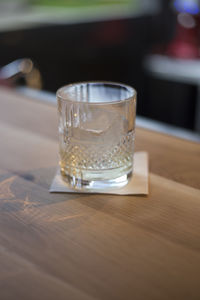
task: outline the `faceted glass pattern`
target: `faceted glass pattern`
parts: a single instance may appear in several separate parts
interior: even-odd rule
[[[135,116],[136,106],[136,92],[130,87],[114,83],[104,83],[92,82],[90,83],[82,83],[69,85],[62,88],[57,92],[59,120],[59,135],[60,161],[61,173],[66,181],[75,188],[86,188],[97,189],[114,187],[125,185],[132,173],[133,165],[134,139]]]

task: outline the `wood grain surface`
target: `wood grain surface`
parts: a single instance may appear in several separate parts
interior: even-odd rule
[[[140,300],[181,299],[200,299],[200,145],[150,131],[138,128],[136,136],[136,150],[148,150],[150,158],[150,195],[147,197],[103,195],[67,194],[49,194],[48,189],[54,174],[58,160],[57,125],[57,115],[55,106],[30,99],[5,89],[0,89],[0,300],[27,299],[70,299]]]

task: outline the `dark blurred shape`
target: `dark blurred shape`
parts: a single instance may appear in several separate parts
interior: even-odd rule
[[[174,17],[175,25],[175,33],[173,39],[167,43],[162,43],[156,48],[156,52],[158,52],[173,57],[185,59],[192,59],[200,57],[200,0],[176,0],[171,2],[174,13],[175,19]]]
[[[175,27],[174,35],[171,40],[157,45],[152,48],[155,55],[149,56],[148,61],[152,63],[146,65],[148,72],[145,85],[144,107],[143,114],[146,116],[150,116],[155,119],[164,122],[189,129],[200,131],[200,104],[199,71],[200,62],[199,58],[200,54],[200,0],[174,0],[170,1],[174,16],[173,20]]]
[[[170,8],[168,1],[164,0],[160,1],[152,0],[150,6],[156,5],[160,7],[155,13],[141,12],[132,16],[111,18],[111,20],[100,20],[87,22],[68,23],[66,18],[66,24],[55,25],[49,21],[49,25],[44,25],[41,20],[40,26],[8,31],[4,32],[0,32],[0,44],[1,50],[0,65],[3,65],[22,56],[29,57],[38,64],[44,83],[43,89],[54,91],[62,85],[70,82],[88,80],[106,80],[121,81],[132,85],[139,89],[139,94],[142,94],[143,79],[142,62],[144,56],[155,43],[157,44],[168,41],[171,37],[173,33],[173,14]],[[143,0],[140,4],[148,2]]]
[[[200,2],[197,0],[177,0],[173,2],[174,8],[177,12],[177,16],[176,33],[175,37],[172,42],[168,45],[166,50],[166,54],[171,56],[185,59],[198,58],[200,55],[200,46],[199,42],[200,28]]]
[[[174,33],[176,17],[171,7],[171,1],[165,0],[142,0],[138,2],[140,6],[149,6],[145,9],[138,10],[115,16],[98,18],[76,21],[66,17],[66,21],[62,16],[62,21],[50,19],[45,23],[42,18],[36,25],[27,27],[22,27],[18,29],[10,28],[6,31],[1,30],[0,35],[0,47],[1,51],[0,60],[0,65],[4,65],[20,57],[29,57],[36,62],[41,73],[44,89],[54,92],[62,85],[72,82],[94,80],[102,80],[122,82],[134,86],[138,92],[138,99],[137,112],[142,115],[146,114],[151,117],[146,110],[148,98],[146,94],[146,80],[143,68],[143,61],[145,56],[155,45],[166,44],[172,39]]]

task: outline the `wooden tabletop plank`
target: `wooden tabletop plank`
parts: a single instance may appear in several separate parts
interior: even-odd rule
[[[190,299],[197,299],[200,294],[199,280],[200,274],[200,224],[199,219],[200,211],[198,190],[173,182],[173,184],[168,180],[151,175],[151,197],[134,197],[95,195],[63,195],[49,194],[47,189],[41,178],[39,183],[27,181],[17,176],[7,178],[1,181],[1,187],[7,185],[8,196],[1,200],[0,213],[0,228],[5,228],[0,233],[1,246],[8,252],[25,260],[43,273],[53,276],[95,299],[154,299],[184,299],[184,295],[190,295]],[[26,280],[27,272],[23,276],[17,277],[20,283]],[[24,296],[27,288],[22,285],[18,288]],[[31,293],[35,293],[32,288]],[[167,193],[168,197],[164,197]]]
[[[56,166],[58,162],[58,145],[55,140],[45,136],[41,136],[40,132],[31,132],[24,128],[24,129],[8,124],[6,124],[0,121],[0,135],[1,139],[0,156],[0,167],[6,170],[15,171],[19,171],[33,169],[41,167],[50,166]]]
[[[150,159],[150,168],[152,172],[163,177],[174,180],[181,183],[200,189],[200,143],[192,142],[186,140],[173,137],[148,130],[138,128],[136,134],[136,149],[145,149],[148,151]]]
[[[10,251],[6,248],[0,247],[1,270],[0,277],[0,292],[1,299],[43,299],[53,299],[51,300],[60,299],[66,299],[66,295],[71,299],[82,299],[89,300],[94,299],[87,295],[83,292],[52,275],[46,272],[21,256],[19,256]]]
[[[21,94],[5,88],[0,88],[0,120],[5,123],[11,126],[18,128],[25,129],[31,132],[50,138],[57,139],[57,113],[55,108],[52,104],[48,104],[44,102],[33,99],[29,99]]]
[[[128,300],[192,299],[196,300],[200,298],[200,224],[199,145],[197,144],[141,129],[137,129],[137,149],[146,150],[150,152],[150,195],[146,197],[135,196],[71,194],[49,194],[48,189],[55,172],[58,159],[57,155],[58,147],[56,129],[56,110],[54,106],[27,99],[6,90],[0,91],[0,250],[0,300],[29,299],[83,299]]]

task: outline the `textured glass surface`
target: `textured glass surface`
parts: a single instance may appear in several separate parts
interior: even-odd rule
[[[136,97],[135,92],[132,88],[111,83],[81,83],[83,84],[70,85],[60,89],[57,94],[58,98],[59,126],[60,158],[60,162],[61,172],[65,179],[71,184],[78,187],[97,187],[122,185],[126,183],[132,172],[133,164],[134,138],[135,111]]]

